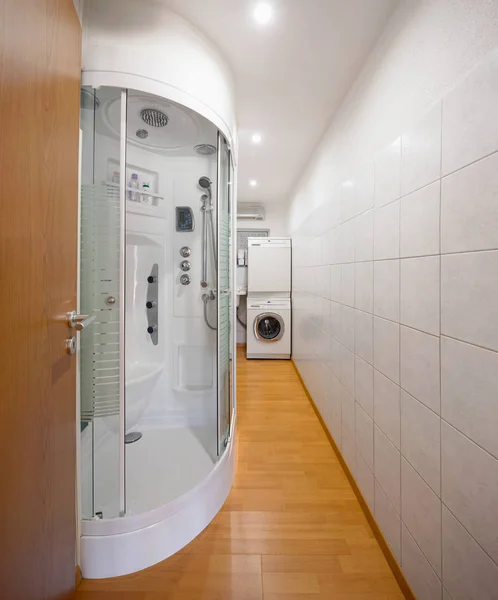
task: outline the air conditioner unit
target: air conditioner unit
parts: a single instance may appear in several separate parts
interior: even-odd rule
[[[257,205],[245,203],[238,203],[237,212],[237,219],[242,220],[265,220],[265,211],[263,205]]]

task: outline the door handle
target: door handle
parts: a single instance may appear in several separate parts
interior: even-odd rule
[[[66,320],[68,327],[73,328],[80,332],[95,321],[96,317],[95,315],[85,315],[76,313],[76,311],[72,311],[67,313]]]

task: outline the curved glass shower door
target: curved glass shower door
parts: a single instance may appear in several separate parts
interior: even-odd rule
[[[230,434],[231,404],[232,303],[231,280],[232,167],[229,146],[213,124],[188,108],[141,91],[103,87],[84,91],[81,118],[83,136],[82,144],[80,312],[97,316],[93,328],[82,333],[80,357],[82,518],[112,518],[152,511],[188,493],[208,477],[226,447]]]
[[[126,410],[125,414],[126,498],[127,513],[139,513],[155,509],[187,493],[208,476],[217,460],[217,406],[216,287],[216,250],[217,128],[195,112],[160,97],[134,90],[128,90],[126,129],[126,163],[123,167],[127,185],[125,246],[126,257],[125,362]]]

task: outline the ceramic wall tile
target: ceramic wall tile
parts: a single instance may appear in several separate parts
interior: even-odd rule
[[[400,257],[415,257],[439,254],[440,248],[440,195],[441,183],[437,181],[430,185],[408,195],[401,199],[400,212]]]
[[[493,560],[498,561],[498,537],[496,533],[496,524],[498,520],[498,461],[452,427],[442,421],[442,499],[445,504],[476,540],[487,552]]]
[[[406,259],[402,259],[400,267],[401,288],[400,309],[400,322],[405,325],[438,336],[440,332],[440,256],[436,257],[429,257]]]
[[[442,103],[438,102],[417,124],[402,136],[402,176],[401,187],[402,195],[408,194],[438,179],[441,175],[441,142],[442,120]]]
[[[441,442],[440,429],[440,417],[427,408],[417,400],[402,390],[401,395],[401,453],[412,465],[434,491],[438,495],[440,495],[440,481],[441,477],[440,462],[440,446]]]
[[[498,350],[498,288],[498,251],[493,251],[446,255],[441,257],[441,333],[448,336],[493,350]]]
[[[498,404],[497,400],[498,380],[498,353],[486,350],[455,340],[443,337],[441,341],[441,374],[442,378],[441,401],[441,413],[443,418],[493,455],[498,459],[498,439],[496,425],[498,421]]]

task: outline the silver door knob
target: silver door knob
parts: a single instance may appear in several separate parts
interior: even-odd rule
[[[191,278],[189,275],[185,274],[183,274],[180,278],[180,283],[183,285],[189,285],[191,282]]]
[[[185,260],[180,263],[180,267],[182,271],[188,271],[191,269],[191,265],[190,261],[186,260]]]
[[[180,250],[180,255],[184,258],[188,258],[191,254],[191,249],[187,246],[183,246]]]

